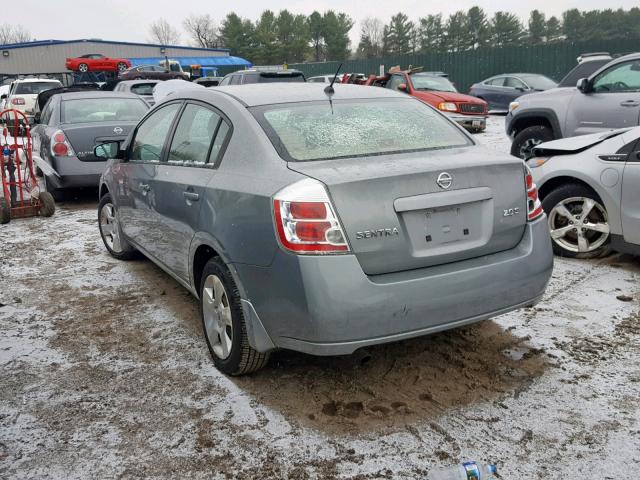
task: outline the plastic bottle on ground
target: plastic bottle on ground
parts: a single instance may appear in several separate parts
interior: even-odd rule
[[[496,466],[487,464],[478,463],[473,461],[469,461],[458,465],[442,469],[434,470],[427,475],[426,480],[483,480],[496,478],[494,476],[497,472]]]

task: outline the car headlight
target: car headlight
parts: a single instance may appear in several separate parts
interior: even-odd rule
[[[437,108],[440,110],[445,111],[455,112],[458,110],[456,104],[452,102],[443,102],[438,104]]]
[[[512,101],[514,102],[510,102],[509,107],[509,112],[511,112],[519,107],[519,102],[517,101]]]
[[[535,168],[539,167],[545,164],[551,157],[533,157],[526,161],[527,166],[532,169]]]

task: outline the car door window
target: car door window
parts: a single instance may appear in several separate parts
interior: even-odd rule
[[[593,85],[593,91],[597,93],[635,92],[640,91],[640,60],[636,60],[616,65],[598,75],[594,80]]]
[[[48,125],[51,117],[52,111],[51,103],[49,100],[43,109],[41,116],[40,123],[43,125]]]
[[[389,88],[397,91],[400,84],[406,83],[404,76],[400,75],[393,75],[387,86]]]
[[[168,159],[169,163],[175,163],[183,165],[204,165],[208,160],[213,139],[219,124],[221,118],[219,114],[212,110],[203,106],[195,104],[188,104],[182,114],[178,124],[170,146]]]
[[[517,88],[526,89],[526,85],[520,80],[518,78],[512,77],[506,77],[504,84],[504,86],[512,88]]]
[[[163,148],[174,119],[181,105],[178,102],[174,104],[170,104],[157,110],[143,121],[143,122],[138,128],[131,147],[131,153],[129,159],[133,161],[145,161],[155,163],[161,161]]]
[[[241,76],[239,75],[233,75],[230,80],[230,85],[236,85],[241,83]]]
[[[504,83],[505,77],[498,77],[489,80],[485,82],[487,85],[500,87],[504,86]]]

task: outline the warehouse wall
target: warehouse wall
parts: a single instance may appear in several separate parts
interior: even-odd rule
[[[80,42],[31,46],[16,48],[9,48],[3,49],[0,45],[0,74],[21,74],[66,72],[65,59],[92,53],[102,54],[111,57],[158,57],[166,55],[170,58],[174,56],[204,56],[208,57],[215,56],[228,56],[228,51],[207,50],[203,49],[166,47],[166,54],[161,54],[159,46],[148,45],[138,45],[84,41]],[[8,51],[8,57],[3,53]]]

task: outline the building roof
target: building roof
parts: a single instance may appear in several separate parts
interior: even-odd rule
[[[192,50],[218,52],[229,52],[229,49],[223,48],[208,48],[158,44],[116,41],[112,41],[99,39],[86,39],[64,40],[49,39],[47,40],[39,40],[27,42],[0,45],[0,49],[7,50],[14,49],[66,44],[77,43],[98,43],[116,45],[143,46],[150,47],[160,47],[176,49]]]
[[[200,65],[203,67],[238,66],[252,66],[252,63],[240,57],[232,56],[189,57],[181,57],[171,56],[168,60],[175,60],[179,62],[182,67],[193,65]],[[137,58],[127,58],[132,62],[132,66],[147,65],[158,65],[160,61],[165,60],[165,57],[139,57]]]

